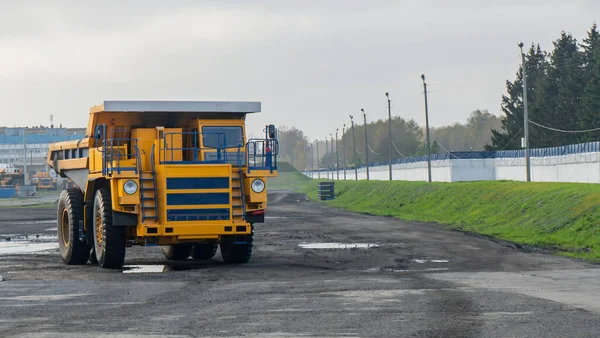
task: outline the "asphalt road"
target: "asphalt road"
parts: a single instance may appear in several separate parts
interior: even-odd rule
[[[306,201],[302,195],[282,192],[271,195],[267,222],[256,227],[255,252],[250,264],[235,266],[222,264],[219,256],[209,261],[172,264],[164,260],[158,247],[128,249],[126,263],[130,267],[123,271],[106,271],[91,265],[68,267],[61,262],[55,246],[54,209],[0,209],[0,274],[5,279],[0,284],[0,337],[87,337],[110,336],[129,337],[212,336],[283,337],[295,336],[346,337],[600,337],[600,270],[594,265],[541,253],[523,253],[513,245],[446,230],[439,226],[350,213]],[[302,248],[303,243],[331,248]],[[159,272],[138,273],[145,269]],[[353,248],[358,243],[369,247]]]

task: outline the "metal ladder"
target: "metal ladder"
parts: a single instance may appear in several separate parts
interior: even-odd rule
[[[142,221],[143,223],[146,219],[150,219],[154,221],[158,221],[157,195],[156,182],[155,161],[154,157],[155,147],[153,144],[152,147],[150,156],[151,170],[149,171],[143,171],[140,166],[140,198]]]
[[[246,201],[244,189],[243,174],[243,167],[241,159],[241,146],[238,146],[237,159],[237,176],[232,175],[232,209],[233,220],[240,219],[244,222],[246,215]]]

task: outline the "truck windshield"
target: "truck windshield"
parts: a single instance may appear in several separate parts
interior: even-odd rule
[[[229,148],[241,146],[244,146],[243,135],[241,127],[231,126],[207,126],[202,128],[203,145],[207,148]]]

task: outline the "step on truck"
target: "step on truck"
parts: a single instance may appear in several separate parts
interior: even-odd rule
[[[161,246],[167,260],[211,259],[219,249],[225,263],[246,263],[252,255],[254,224],[263,222],[267,205],[266,178],[276,176],[278,145],[276,128],[272,125],[266,125],[263,138],[247,139],[245,126],[246,114],[261,112],[261,102],[151,101],[105,101],[102,105],[91,107],[86,136],[80,140],[53,143],[50,147],[47,162],[61,176],[73,182],[74,186],[61,191],[57,209],[58,243],[63,262],[70,265],[85,264],[89,261],[104,268],[123,268],[127,246]]]

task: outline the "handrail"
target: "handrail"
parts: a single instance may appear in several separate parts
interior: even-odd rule
[[[252,170],[269,170],[272,172],[277,169],[277,158],[279,146],[277,139],[250,139],[246,145],[247,153],[248,173]],[[251,155],[250,149],[252,149],[252,153]]]
[[[175,163],[188,164],[211,163],[229,163],[226,136],[224,133],[203,133],[194,131],[192,132],[172,132],[164,133],[159,142],[159,159],[160,163]],[[181,147],[173,147],[173,137],[177,136],[192,135],[193,137],[193,142],[192,147],[186,147],[182,145]],[[205,136],[208,135],[217,135],[217,147],[200,147],[198,141],[200,136]],[[173,161],[175,151],[193,151],[193,156],[192,160]],[[206,159],[202,160],[198,159],[198,155],[202,150],[215,150],[216,156],[216,160],[210,160]],[[171,160],[167,160],[170,154]],[[214,153],[209,151],[205,153]]]
[[[120,129],[112,128],[110,131],[111,138],[107,138],[107,128],[106,124],[101,124],[96,127],[101,134],[100,137],[102,138],[101,149],[99,150],[102,154],[102,174],[106,176],[110,175],[115,169],[119,175],[123,171],[133,171],[138,175],[140,166],[139,159],[139,151],[137,144],[138,139],[128,138],[123,137],[119,138],[114,138],[115,131],[122,133],[126,133],[127,129]],[[133,156],[128,151],[128,146],[132,146],[135,152],[136,160],[136,165],[133,167],[121,167],[121,159],[128,159]],[[94,135],[97,140],[99,135]],[[122,149],[124,153],[120,153]]]
[[[134,147],[136,154],[136,174],[138,174],[142,172],[141,158],[138,145],[137,146],[137,142],[134,146]]]

